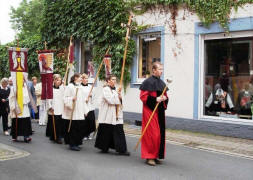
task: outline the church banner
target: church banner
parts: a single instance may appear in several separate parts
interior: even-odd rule
[[[53,69],[54,55],[50,50],[46,50],[42,51],[38,51],[38,55],[39,63],[40,73],[43,74],[53,73]]]
[[[23,109],[23,89],[24,79],[28,78],[27,77],[27,70],[28,72],[27,63],[28,48],[9,47],[8,49],[9,57],[9,64],[10,68],[11,76],[13,80],[13,87],[17,97],[17,103],[16,112],[18,115],[22,115]]]
[[[13,72],[27,72],[27,61],[28,49],[26,48],[22,48],[10,47],[9,49],[8,47],[9,55],[9,59],[10,71]]]
[[[41,100],[44,100],[53,99],[53,70],[54,56],[53,51],[49,50],[40,50],[42,51],[38,51],[38,56],[39,66],[40,70],[42,87]]]
[[[107,78],[111,73],[111,55],[105,55],[104,59],[103,59],[105,67],[105,77]]]

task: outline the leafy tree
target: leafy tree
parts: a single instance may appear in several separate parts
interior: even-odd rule
[[[40,29],[41,31],[41,24],[43,17],[44,7],[43,0],[32,0],[28,2],[27,0],[23,0],[17,8],[11,7],[10,20],[11,18],[10,22],[12,23],[12,28],[18,32],[20,33],[18,35],[19,39],[23,39],[33,35],[35,34],[39,35],[41,34]]]
[[[20,4],[16,9],[11,6],[11,11],[10,16],[13,29],[18,32],[17,37],[19,40],[19,47],[29,48],[28,55],[28,72],[30,77],[35,76],[40,77],[39,73],[38,56],[36,52],[38,50],[44,49],[44,44],[42,40],[41,25],[44,17],[43,12],[44,14],[44,0],[30,0],[32,1],[23,0]],[[0,73],[0,77],[6,77],[10,75],[9,71],[7,71],[6,67],[9,67],[9,61],[8,52],[5,46],[13,47],[17,46],[17,42],[15,39],[13,42],[9,43],[4,46],[0,46],[0,68],[1,72]],[[63,74],[65,70],[65,63],[62,56],[57,56],[56,54],[55,59],[55,73]],[[51,47],[54,48],[56,47]]]

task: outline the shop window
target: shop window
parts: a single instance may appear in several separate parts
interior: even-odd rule
[[[138,78],[145,78],[149,77],[152,72],[152,62],[159,61],[161,60],[161,34],[159,33],[151,33],[147,34],[143,34],[139,36],[139,42],[138,69]]]
[[[92,43],[88,42],[82,42],[81,45],[81,73],[86,73],[89,77],[89,79],[91,79],[95,77],[95,68],[92,61],[93,56],[92,55]]]
[[[204,43],[205,75],[204,79],[205,83],[204,90],[204,115],[215,116],[234,118],[247,119],[252,120],[253,104],[253,70],[252,47],[253,37],[247,37],[245,38],[217,39],[215,40],[205,40]]]

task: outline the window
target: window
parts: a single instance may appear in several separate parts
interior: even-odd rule
[[[138,64],[138,78],[146,78],[151,74],[152,70],[152,62],[159,61],[161,60],[161,33],[147,33],[149,34],[145,34],[139,35],[139,45]]]
[[[92,55],[92,43],[88,42],[82,42],[81,45],[81,73],[86,73],[89,77],[90,78],[94,78],[95,76],[95,68],[92,61],[93,56]]]
[[[225,117],[232,118],[236,118],[252,120],[253,104],[253,67],[252,50],[253,37],[245,37],[243,38],[218,39],[204,40],[204,88],[203,93],[204,115]]]

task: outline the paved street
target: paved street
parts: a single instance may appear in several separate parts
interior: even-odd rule
[[[70,151],[66,145],[60,145],[51,143],[44,135],[45,127],[39,126],[33,122],[34,128],[36,132],[33,136],[33,140],[31,144],[21,143],[14,143],[10,141],[10,137],[0,135],[0,143],[11,146],[31,154],[22,158],[4,161],[0,162],[0,180],[88,180],[97,180],[102,179],[109,180],[133,180],[137,179],[154,180],[238,180],[252,180],[253,176],[253,160],[244,158],[236,157],[194,149],[188,147],[170,144],[166,143],[167,154],[164,163],[155,167],[147,166],[140,158],[140,149],[136,152],[132,151],[137,141],[137,137],[127,137],[128,147],[131,152],[131,157],[119,156],[112,152],[108,154],[101,154],[98,150],[94,148],[94,140],[85,141],[80,152],[76,152]]]

